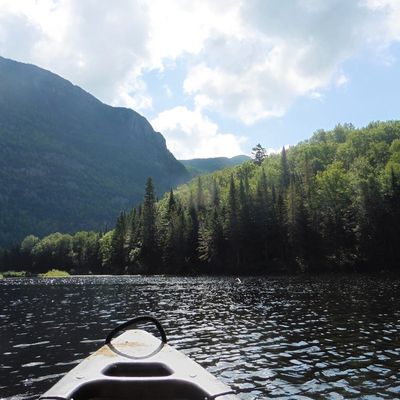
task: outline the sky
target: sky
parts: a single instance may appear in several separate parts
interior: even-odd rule
[[[156,130],[165,136],[169,150],[179,159],[250,154],[252,147],[259,143],[272,152],[307,139],[318,129],[333,129],[337,123],[352,123],[357,127],[366,126],[370,121],[399,119],[400,89],[400,0],[115,0],[0,0],[0,56],[34,64],[58,74],[83,88],[107,104],[132,108],[147,118]]]

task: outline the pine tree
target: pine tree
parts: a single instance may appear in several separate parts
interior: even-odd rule
[[[266,175],[263,169],[257,183],[254,206],[254,222],[255,226],[253,234],[253,240],[256,251],[258,250],[258,256],[255,261],[263,264],[264,268],[270,257],[269,250],[269,245],[268,234],[271,228],[270,225],[270,217],[271,207],[268,190],[267,180]]]
[[[167,207],[162,217],[160,237],[160,245],[162,252],[162,259],[166,272],[173,272],[178,270],[183,262],[185,249],[184,236],[184,231],[185,227],[182,208],[179,203],[175,199],[172,190],[171,190],[168,198]]]
[[[167,207],[168,213],[173,213],[171,212],[175,211],[176,206],[176,202],[174,196],[173,191],[174,190],[170,189],[168,200],[168,205]]]
[[[187,222],[185,226],[185,246],[186,252],[185,257],[188,262],[194,263],[197,259],[197,250],[199,227],[199,220],[195,205],[193,199],[192,193],[190,193],[188,205],[186,212],[187,216],[186,217]]]
[[[202,212],[204,211],[205,203],[203,187],[202,180],[200,176],[197,179],[196,198],[196,205],[198,212]]]
[[[212,180],[211,197],[211,203],[214,208],[219,208],[220,204],[220,196],[219,189],[217,185],[216,179],[214,179]]]
[[[239,184],[239,233],[241,257],[241,261],[243,264],[256,263],[263,257],[259,254],[263,251],[257,248],[256,244],[259,238],[257,236],[258,221],[256,220],[259,216],[257,213],[257,195],[255,199],[250,189],[249,185],[246,185],[247,175],[245,175],[244,180],[240,179]]]
[[[249,207],[250,197],[246,193],[244,184],[243,179],[240,178],[239,183],[239,193],[238,200],[239,212],[238,225],[239,243],[241,250],[242,255],[245,249],[247,249],[249,242],[252,222],[250,216],[250,205]]]
[[[199,232],[198,252],[200,261],[205,262],[212,264],[218,270],[214,270],[214,272],[218,272],[219,266],[222,260],[221,254],[222,250],[223,242],[223,231],[219,215],[216,209],[208,214],[207,220],[200,225]]]
[[[114,273],[120,273],[124,272],[126,262],[125,245],[125,237],[127,228],[126,221],[126,216],[122,211],[119,216],[114,230],[113,231],[111,242],[111,267]]]
[[[229,235],[232,239],[237,233],[238,217],[238,211],[237,200],[236,189],[234,179],[232,174],[230,180],[229,190],[228,197],[228,216],[227,214],[228,222],[228,229]]]
[[[253,160],[254,163],[259,166],[259,164],[260,166],[268,154],[266,154],[266,150],[264,147],[263,148],[259,142],[252,150]]]
[[[155,196],[153,183],[151,178],[149,177],[146,183],[144,199],[142,210],[142,246],[141,248],[142,252],[142,256],[151,264],[155,259],[158,251],[157,246],[157,242],[156,217]]]
[[[386,236],[388,227],[385,226],[386,214],[385,216],[386,209],[380,205],[385,204],[384,196],[380,194],[378,182],[372,177],[365,182],[360,182],[360,202],[358,210],[358,216],[357,233],[359,252],[359,261],[365,266],[378,265],[383,262],[386,263],[387,253],[385,236]]]
[[[286,262],[288,254],[287,237],[288,237],[287,230],[287,211],[284,199],[282,193],[279,193],[276,204],[274,212],[274,219],[273,219],[276,235],[274,235],[275,239],[273,247],[274,247],[278,258],[284,262]]]
[[[126,243],[126,252],[128,260],[129,270],[130,273],[140,273],[141,271],[138,262],[142,244],[141,239],[142,226],[141,223],[141,208],[139,205],[138,209],[133,208],[130,214],[128,226],[128,231],[125,243]]]
[[[236,269],[240,263],[239,234],[238,208],[238,201],[236,191],[235,183],[233,175],[231,175],[228,195],[227,214],[227,234],[230,245],[232,249],[233,254],[235,254],[235,259]]]
[[[289,166],[286,153],[285,147],[282,148],[281,157],[281,178],[280,182],[281,186],[281,190],[285,190],[288,188],[290,181],[290,173]]]
[[[287,211],[288,233],[288,238],[290,243],[294,245],[295,239],[295,233],[299,203],[299,197],[297,193],[296,186],[293,180],[291,180],[288,187],[286,205],[287,203]]]
[[[271,191],[271,200],[273,205],[276,205],[277,202],[276,189],[274,184],[272,184]]]
[[[311,255],[311,241],[313,237],[308,213],[306,209],[303,190],[298,180],[291,180],[289,186],[287,193],[287,222],[288,244],[290,245],[291,255],[292,259],[303,272],[309,267]]]

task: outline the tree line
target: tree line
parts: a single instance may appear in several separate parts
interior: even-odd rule
[[[114,229],[106,232],[79,232],[73,235],[56,233],[40,239],[32,235],[27,236],[21,244],[3,253],[1,260],[1,269],[22,269],[33,272],[42,272],[54,267],[77,273],[149,274],[153,273],[176,274],[208,273],[213,274],[228,274],[398,270],[400,266],[400,250],[398,244],[400,236],[400,122],[374,122],[361,129],[355,129],[351,124],[339,125],[329,132],[319,130],[308,140],[288,149],[283,148],[280,154],[267,155],[261,144],[254,147],[254,161],[199,177],[156,200],[152,178],[146,182],[145,195],[141,205],[119,215]]]

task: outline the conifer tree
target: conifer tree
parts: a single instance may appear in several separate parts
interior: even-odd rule
[[[385,248],[387,229],[382,223],[387,219],[385,206],[383,209],[378,206],[380,204],[385,204],[385,196],[381,196],[377,180],[371,177],[365,182],[360,182],[360,196],[358,214],[358,220],[357,233],[360,252],[360,256],[363,260],[373,264],[378,264],[387,258],[387,249]]]
[[[202,180],[200,176],[197,179],[196,198],[196,207],[198,211],[199,212],[203,212],[204,210],[205,203],[203,187]]]
[[[228,217],[229,234],[232,239],[237,233],[238,217],[238,211],[237,200],[236,189],[234,180],[233,175],[231,175],[230,180],[228,198],[228,212],[227,219]]]
[[[310,223],[309,216],[305,204],[303,189],[301,186],[299,181],[291,180],[287,194],[287,221],[288,243],[290,246],[291,254],[290,256],[300,269],[304,272],[309,266],[311,256],[310,251],[311,251],[310,246],[313,238]]]
[[[298,210],[299,204],[298,206],[299,199],[298,192],[297,194],[296,186],[293,180],[291,180],[288,187],[286,205],[287,203],[287,211],[288,233],[288,238],[292,245],[295,241],[295,233],[297,220]]]
[[[214,208],[219,208],[220,204],[220,196],[219,189],[217,185],[216,179],[214,179],[212,180],[211,197],[211,203]]]
[[[251,224],[252,222],[250,216],[250,195],[246,194],[245,187],[243,180],[240,177],[239,184],[239,194],[238,199],[239,213],[239,233],[241,241],[244,241],[249,236],[249,232],[251,228]]]
[[[271,200],[273,205],[276,205],[277,202],[276,189],[274,184],[272,184],[271,189]]]
[[[156,217],[155,196],[153,183],[150,177],[147,180],[145,190],[144,200],[142,208],[142,246],[141,248],[143,257],[151,262],[154,261],[158,252],[157,245]]]
[[[132,208],[130,212],[127,216],[126,227],[125,242],[124,246],[126,250],[127,255],[132,247],[134,242],[133,237],[135,236],[136,226],[136,209]]]
[[[199,257],[200,261],[206,262],[213,265],[217,270],[213,272],[218,272],[219,266],[222,260],[221,257],[223,241],[223,231],[222,227],[218,213],[215,208],[213,211],[209,213],[207,220],[203,222],[200,226],[199,231],[199,240],[198,249]]]
[[[285,147],[282,148],[281,157],[281,180],[280,182],[281,186],[281,190],[285,190],[288,188],[290,181],[290,173],[289,166],[286,153]]]
[[[255,226],[253,234],[253,239],[255,248],[258,249],[259,257],[257,261],[265,264],[269,259],[269,247],[268,234],[271,228],[270,225],[270,218],[271,206],[268,191],[267,180],[266,175],[263,169],[257,182],[254,205],[254,222]]]
[[[259,142],[254,148],[253,146],[252,153],[253,157],[253,161],[256,165],[260,166],[266,157],[266,150],[264,147],[263,148]]]
[[[126,216],[122,211],[117,220],[115,228],[113,231],[111,242],[111,267],[115,273],[123,273],[126,261],[125,246],[126,222]]]
[[[184,257],[182,253],[185,251],[184,236],[184,231],[183,213],[181,205],[175,200],[172,189],[168,196],[167,207],[162,218],[162,227],[160,233],[160,244],[162,252],[162,259],[165,268],[165,272],[173,272],[179,269],[181,263]]]
[[[233,175],[231,175],[230,180],[228,196],[227,213],[227,230],[228,238],[232,251],[235,256],[234,262],[237,268],[240,263],[239,235],[238,207],[238,201],[236,191],[235,183]]]
[[[266,199],[268,191],[267,177],[266,176],[265,171],[266,170],[262,169],[260,176],[257,182],[257,192],[262,198]]]
[[[274,212],[274,226],[276,229],[276,235],[274,235],[275,239],[273,247],[276,249],[276,253],[280,260],[287,261],[288,252],[287,251],[287,211],[284,199],[282,193],[279,193],[276,204]]]
[[[195,262],[197,259],[197,248],[198,240],[199,224],[199,220],[198,216],[194,202],[192,193],[190,193],[188,205],[187,210],[187,223],[185,227],[185,243],[187,243],[186,248],[187,252],[185,256],[189,262]]]
[[[176,206],[176,202],[174,196],[173,191],[174,190],[170,189],[168,200],[168,204],[167,209],[169,214],[170,213],[174,211]]]

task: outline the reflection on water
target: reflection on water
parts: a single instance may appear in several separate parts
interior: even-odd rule
[[[74,278],[66,279],[0,280],[0,398],[32,399],[41,394],[82,359],[100,346],[106,335],[115,325],[140,314],[152,314],[161,320],[172,344],[190,356],[241,394],[242,399],[266,398],[295,399],[400,398],[400,281],[369,278],[336,278],[328,279],[282,278],[276,279],[244,278],[241,285],[229,278],[114,277]]]

